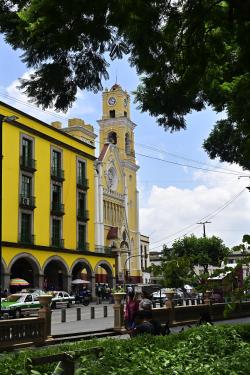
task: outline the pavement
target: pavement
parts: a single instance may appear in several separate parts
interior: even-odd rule
[[[105,304],[104,303],[99,305],[93,304],[86,306],[81,306],[77,305],[70,308],[66,310],[66,322],[61,323],[62,309],[57,309],[52,312],[52,326],[51,324],[52,335],[67,334],[83,332],[91,332],[99,330],[112,329],[114,325],[114,316],[113,305]],[[77,321],[76,317],[77,311],[76,313],[77,307],[81,307],[81,320]],[[91,320],[91,307],[95,307],[95,318]],[[104,319],[104,310],[103,306],[107,306],[107,310],[108,316]]]
[[[114,321],[114,316],[113,305],[109,305],[104,303],[100,305],[92,304],[86,307],[81,307],[81,312],[82,320],[78,321],[76,319],[76,308],[81,306],[77,305],[66,310],[66,322],[62,323],[61,320],[61,309],[54,310],[52,313],[52,335],[68,334],[72,334],[82,332],[90,332],[102,330],[113,329]],[[250,323],[250,316],[245,318],[233,319],[213,322],[215,324],[237,324]],[[179,332],[182,328],[186,329],[189,328],[185,325],[181,326],[171,328],[171,332]],[[104,318],[103,315],[103,306],[106,305],[108,310],[108,317]],[[95,319],[90,319],[91,307],[95,307]],[[190,326],[195,326],[194,324]]]

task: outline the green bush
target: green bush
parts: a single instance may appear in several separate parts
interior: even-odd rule
[[[74,351],[97,346],[103,348],[103,353],[98,360],[93,356],[84,356],[80,358],[77,375],[162,375],[168,374],[178,375],[182,374],[193,375],[200,374],[205,375],[250,374],[250,325],[242,325],[232,326],[226,325],[224,326],[202,326],[198,328],[190,329],[182,333],[163,337],[145,336],[137,337],[130,340],[110,339],[83,341],[32,350],[25,350],[15,353],[5,353],[0,356],[1,375],[27,375],[31,373],[27,368],[28,358],[70,351]],[[44,375],[52,374],[56,364],[52,364],[41,367],[34,367],[32,373]]]

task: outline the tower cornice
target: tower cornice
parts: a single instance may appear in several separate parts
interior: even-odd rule
[[[112,118],[97,120],[98,123],[101,128],[103,128],[113,126],[127,126],[134,130],[137,125],[128,118],[126,117],[120,117],[116,118]]]

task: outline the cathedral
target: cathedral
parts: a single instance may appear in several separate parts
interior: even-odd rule
[[[99,130],[100,153],[96,162],[95,179],[95,190],[96,194],[95,211],[95,236],[96,248],[102,249],[103,252],[110,252],[116,255],[116,281],[119,283],[129,282],[130,283],[138,283],[143,281],[142,274],[143,265],[145,265],[144,253],[142,254],[140,239],[139,224],[139,200],[137,186],[137,172],[139,167],[136,163],[134,145],[134,130],[137,125],[130,120],[130,98],[127,92],[122,89],[120,85],[114,84],[109,91],[107,88],[103,93],[102,102],[102,118],[98,121]]]

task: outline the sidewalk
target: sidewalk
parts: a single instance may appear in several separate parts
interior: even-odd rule
[[[112,317],[102,318],[88,319],[84,319],[80,321],[73,321],[62,323],[56,323],[52,324],[52,335],[63,334],[67,334],[83,332],[89,332],[99,330],[109,329],[113,329],[114,323],[114,317],[110,316]]]

